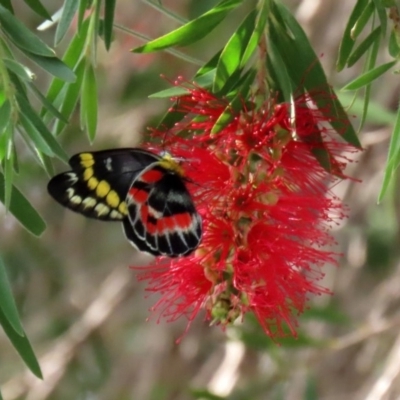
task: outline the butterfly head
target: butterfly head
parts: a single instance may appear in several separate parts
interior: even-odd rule
[[[185,175],[184,169],[180,163],[181,160],[173,157],[170,153],[166,152],[162,152],[164,153],[161,153],[161,158],[158,163],[159,165],[167,170],[172,172],[180,176],[180,177],[184,177]]]

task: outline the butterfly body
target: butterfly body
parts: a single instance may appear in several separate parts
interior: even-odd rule
[[[80,153],[72,157],[69,162],[72,170],[58,175],[51,179],[48,185],[49,194],[62,205],[85,216],[106,221],[122,221],[125,234],[132,245],[138,249],[156,256],[161,255],[172,257],[190,254],[198,245],[201,238],[201,221],[185,184],[183,167],[168,154],[160,155],[142,149],[128,148],[92,152]]]

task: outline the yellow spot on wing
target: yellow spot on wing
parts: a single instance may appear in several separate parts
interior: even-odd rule
[[[120,200],[118,194],[113,190],[112,190],[107,194],[106,201],[109,206],[113,208],[117,208],[117,207],[120,202]]]
[[[90,153],[81,153],[79,156],[81,161],[80,163],[84,168],[88,168],[94,165],[95,161],[94,163],[93,155]]]
[[[99,182],[97,188],[96,187],[96,192],[97,196],[101,197],[105,197],[110,191],[110,184],[104,180],[103,180]]]
[[[94,175],[94,171],[93,168],[89,167],[84,170],[83,177],[85,181],[87,181]]]
[[[124,215],[128,215],[127,206],[125,202],[121,202],[118,208],[119,212]]]
[[[91,177],[88,181],[88,183],[87,183],[90,190],[93,190],[98,186],[99,182],[95,177]]]

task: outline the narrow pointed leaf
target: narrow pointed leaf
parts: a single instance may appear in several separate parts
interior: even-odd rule
[[[104,40],[106,49],[109,50],[111,44],[113,32],[113,26],[115,10],[116,0],[105,0],[104,11]]]
[[[211,133],[216,134],[222,130],[237,116],[239,111],[243,108],[244,102],[247,97],[250,90],[251,86],[254,81],[256,74],[256,70],[249,70],[243,78],[238,86],[241,90],[237,92],[223,112],[219,117],[212,128]]]
[[[55,57],[45,57],[34,54],[28,51],[24,51],[25,55],[27,56],[38,65],[47,72],[56,77],[64,81],[69,82],[74,82],[76,79],[76,77],[71,69],[59,59]]]
[[[364,103],[362,116],[360,120],[359,129],[357,130],[361,131],[363,127],[369,113],[370,100],[371,94],[371,84],[367,84],[365,88],[364,93]],[[368,53],[368,56],[365,70],[370,70],[375,67],[378,56],[378,53],[380,49],[380,40],[376,40],[372,45],[371,49]]]
[[[385,195],[391,181],[393,177],[393,173],[400,163],[400,109],[398,109],[396,119],[395,125],[394,125],[390,142],[386,166],[382,186],[378,198],[378,202],[381,202]]]
[[[65,118],[69,119],[76,107],[77,102],[81,92],[82,85],[85,68],[85,61],[86,60],[82,59],[75,69],[75,73],[77,77],[76,82],[69,84],[63,88],[65,91],[60,108],[60,112],[65,116]],[[55,135],[60,134],[66,125],[62,120],[57,120],[53,130]]]
[[[215,70],[218,64],[219,59],[222,52],[222,50],[220,50],[207,62],[199,68],[195,76],[196,78],[209,72],[212,70]]]
[[[67,162],[69,158],[68,156],[54,137],[40,118],[33,109],[29,103],[24,97],[17,95],[17,101],[21,108],[21,116],[24,126],[29,125],[28,123],[32,124],[39,133],[41,140],[39,141],[40,143],[44,142],[45,146],[39,149],[46,154],[51,156],[54,154],[62,160]],[[50,152],[46,150],[50,148]],[[37,140],[36,134],[35,136],[36,140]]]
[[[20,223],[30,232],[36,236],[40,236],[44,232],[46,225],[44,221],[38,213],[32,206],[22,193],[13,185],[12,194],[12,201],[9,210]],[[4,189],[5,183],[4,176],[0,171],[0,201],[4,203]]]
[[[343,87],[342,90],[356,90],[362,88],[362,87],[371,83],[395,65],[398,61],[393,61],[386,63],[372,69],[361,75]]]
[[[90,0],[81,0],[79,1],[78,18],[78,30],[79,36],[81,33],[81,27],[82,29],[85,13],[86,12],[88,5],[88,1]]]
[[[0,25],[1,29],[18,48],[39,56],[50,57],[54,57],[55,54],[53,50],[35,35],[7,9],[0,4]]]
[[[240,67],[243,55],[246,49],[251,36],[255,28],[256,10],[252,10],[245,18],[235,33],[231,37],[222,52],[217,66],[213,88],[213,93],[222,90],[229,77],[233,75]]]
[[[42,137],[40,132],[29,119],[28,117],[21,113],[19,120],[20,123],[33,145],[38,150],[50,156],[54,156],[54,154],[50,147]]]
[[[4,164],[4,177],[5,181],[4,192],[4,206],[7,212],[8,211],[11,203],[12,197],[13,172],[14,162],[14,154],[13,143],[11,137],[12,134],[11,129],[8,129],[6,133],[8,137],[6,155],[3,162]]]
[[[283,96],[283,100],[288,103],[292,101],[292,95],[296,88],[293,88],[291,78],[284,62],[282,58],[273,41],[269,41],[268,45],[269,49],[268,55],[271,66],[274,76],[276,80],[279,85],[280,90]]]
[[[286,26],[280,26],[276,22],[269,25],[270,30],[271,40],[275,40],[276,47],[281,54],[281,56],[294,83],[299,87],[305,87],[311,96],[315,90],[326,92],[327,96],[322,105],[318,96],[314,99],[320,111],[330,118],[332,127],[349,143],[360,148],[361,145],[347,115],[328,82],[323,69],[303,30],[291,13],[280,3],[275,4],[281,18],[284,22]],[[343,132],[343,126],[344,122],[346,126],[345,132]],[[291,32],[290,36],[287,32],[288,28]],[[336,113],[332,117],[332,111]],[[279,21],[278,17],[275,21]]]
[[[209,11],[179,28],[167,34],[149,42],[143,46],[134,49],[133,52],[140,53],[145,53],[160,50],[174,46],[187,46],[201,39],[207,35],[222,22],[225,17],[235,8],[242,4],[243,0],[223,0]]]
[[[35,74],[28,68],[14,60],[5,58],[3,61],[7,68],[9,70],[18,76],[18,77],[27,82],[30,82],[35,79]]]
[[[0,323],[2,326],[4,331],[16,350],[19,354],[25,363],[34,375],[41,379],[43,378],[41,370],[39,364],[28,339],[24,332],[24,336],[18,335],[9,323],[4,314],[0,309]]]
[[[240,66],[243,67],[248,61],[257,47],[261,38],[264,33],[265,26],[268,19],[269,12],[269,7],[270,5],[269,0],[264,0],[260,2],[261,6],[258,12],[255,28],[253,32],[243,55]]]
[[[160,91],[150,95],[149,98],[166,98],[178,96],[188,94],[188,90],[183,86],[175,86],[170,88]],[[215,70],[212,70],[198,77],[194,78],[193,82],[197,85],[204,88],[208,88],[212,86],[214,80],[215,74]]]
[[[372,16],[375,9],[374,3],[370,1],[367,5],[354,25],[350,32],[352,40],[356,40],[365,27],[365,26],[369,21]]]
[[[82,52],[85,44],[89,22],[87,19],[82,25],[81,31],[78,33],[76,33],[64,55],[62,61],[70,68],[75,70],[77,64],[81,57]],[[50,86],[46,96],[49,101],[53,103],[56,99],[66,84],[62,79],[54,78]],[[42,117],[45,113],[43,108],[41,114]]]
[[[85,125],[86,126],[90,142],[93,142],[96,134],[98,113],[97,92],[97,87],[96,78],[93,66],[89,63],[86,68],[84,76],[82,85],[81,106],[81,116],[83,116]]]
[[[10,102],[7,100],[1,105],[0,110],[0,135],[2,134],[11,121],[10,122],[11,114],[11,107]]]
[[[339,49],[339,54],[336,67],[337,71],[341,71],[345,67],[348,58],[351,52],[354,45],[354,41],[351,35],[351,31],[365,8],[368,6],[369,0],[358,0],[351,14],[347,23]]]
[[[24,0],[25,3],[36,13],[40,16],[48,20],[51,20],[51,17],[47,10],[39,0]]]
[[[14,13],[14,11],[12,5],[11,0],[0,0],[0,5],[1,5],[11,12],[13,15]]]
[[[64,3],[62,12],[61,17],[57,26],[55,37],[55,47],[61,42],[70,26],[73,19],[78,8],[79,0],[65,0]]]
[[[381,26],[382,31],[382,35],[384,36],[386,35],[387,27],[387,16],[385,7],[383,5],[381,0],[373,0],[378,16]]]
[[[7,275],[5,266],[0,256],[0,307],[5,317],[9,323],[16,333],[23,337],[24,334],[23,327],[22,327],[17,309]]]
[[[372,31],[362,42],[352,53],[349,57],[347,62],[347,66],[350,67],[354,65],[371,47],[375,42],[380,40],[381,31],[381,27],[378,27]]]
[[[32,83],[28,85],[28,87],[40,101],[45,109],[50,112],[54,116],[59,119],[66,123],[68,123],[68,121],[54,106],[42,93],[33,83]]]

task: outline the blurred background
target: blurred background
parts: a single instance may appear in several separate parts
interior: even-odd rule
[[[149,313],[149,309],[157,300],[156,296],[148,297],[129,266],[147,265],[151,259],[137,253],[124,238],[120,224],[88,220],[63,208],[49,197],[46,190],[48,178],[22,143],[17,143],[20,156],[20,172],[15,183],[39,211],[49,226],[40,239],[30,235],[0,206],[1,239],[0,246],[24,326],[42,367],[44,381],[38,380],[27,370],[4,334],[0,332],[0,385],[4,399],[53,400],[160,400],[221,399],[240,400],[289,399],[355,400],[400,399],[400,249],[399,242],[400,202],[398,189],[392,188],[382,204],[376,205],[399,95],[399,76],[388,72],[372,90],[372,102],[367,123],[359,136],[365,150],[349,167],[348,174],[356,179],[339,185],[334,189],[349,207],[349,219],[333,230],[339,246],[334,250],[342,253],[339,268],[327,266],[324,285],[335,293],[313,299],[309,309],[300,320],[297,339],[286,338],[278,344],[271,341],[250,317],[242,325],[223,332],[217,327],[209,327],[199,316],[179,344],[175,344],[185,330],[186,320],[168,323]],[[156,124],[169,106],[168,101],[148,98],[150,94],[170,86],[160,75],[173,79],[179,75],[190,79],[197,67],[166,53],[143,55],[132,54],[129,50],[144,42],[117,29],[110,52],[106,52],[100,40],[97,73],[100,84],[98,137],[92,147],[79,126],[79,116],[75,115],[60,139],[68,154],[84,151],[137,145],[149,127]],[[308,35],[323,64],[330,81],[338,89],[360,73],[362,66],[358,65],[339,74],[335,74],[335,62],[342,33],[355,0],[293,0],[284,2],[291,8]],[[176,27],[177,23],[140,1],[118,0],[115,22],[155,38]],[[206,61],[230,35],[244,14],[234,13],[218,30],[191,48],[187,54]],[[193,18],[217,2],[209,0],[169,0],[162,3],[184,17]],[[17,16],[33,30],[42,22],[23,2],[13,1]],[[49,78],[35,68],[38,85],[45,91]],[[56,12],[62,1],[42,1],[50,13]],[[356,102],[350,111],[357,129],[360,104]],[[38,35],[51,44],[54,33],[51,29]],[[390,60],[384,45],[381,52],[381,63]],[[56,49],[59,56],[63,54],[68,38]],[[349,105],[353,98],[343,95],[344,105]],[[55,169],[60,172],[67,168],[59,162]]]

